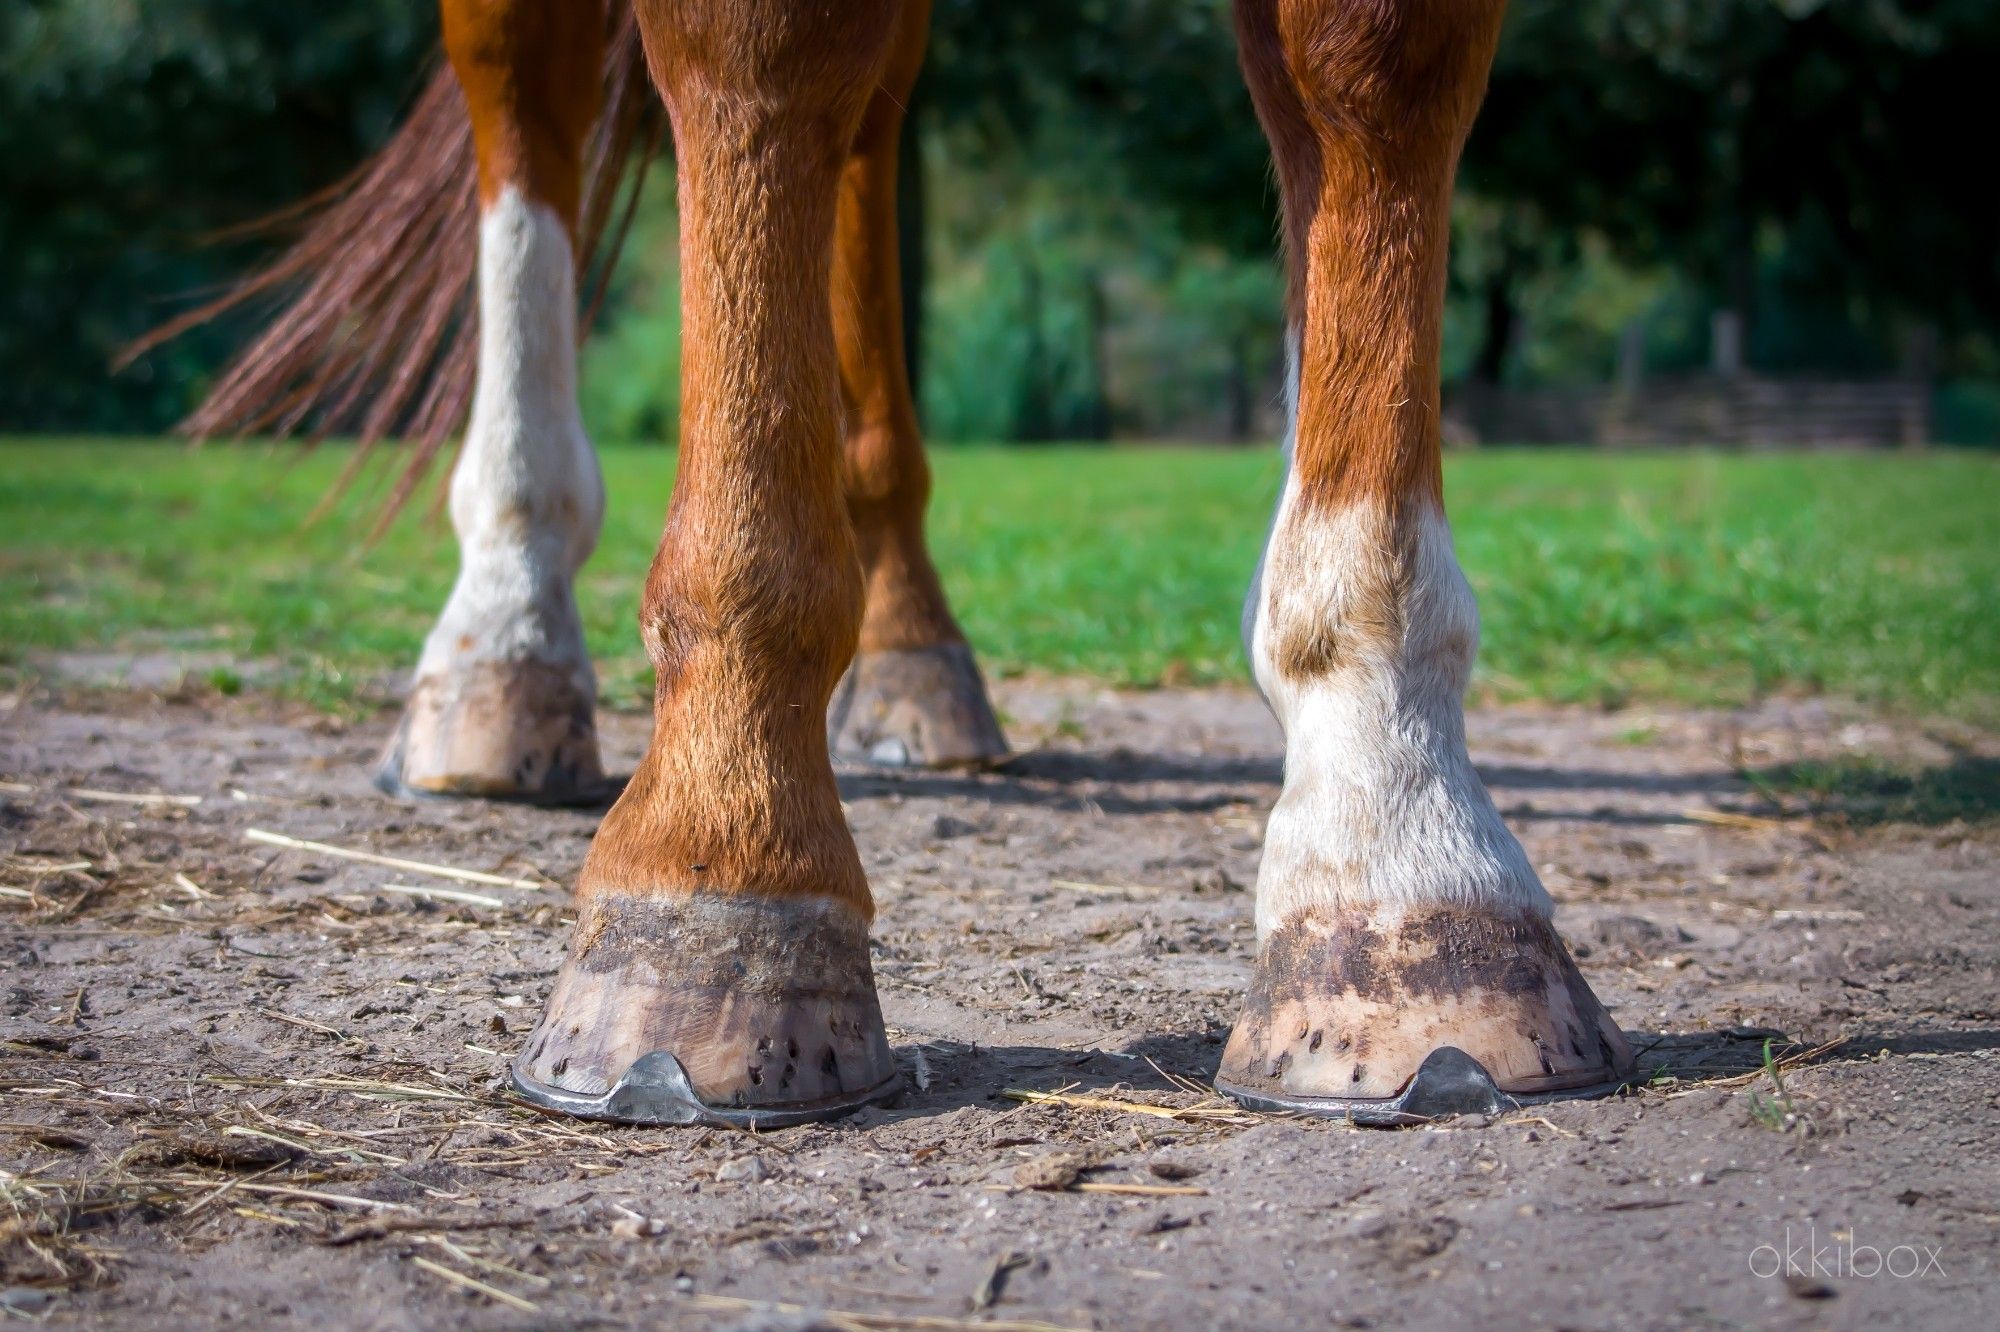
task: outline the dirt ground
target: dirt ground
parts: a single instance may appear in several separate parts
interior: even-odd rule
[[[563,947],[570,881],[598,814],[385,799],[365,783],[391,717],[348,726],[261,699],[36,689],[0,704],[0,1314],[63,1326],[211,1328],[1282,1328],[1434,1326],[1606,1328],[2000,1327],[2000,826],[1850,825],[1778,809],[1736,772],[1799,757],[1873,753],[1944,764],[1957,752],[1924,729],[1809,702],[1738,713],[1481,710],[1471,720],[1475,757],[1552,891],[1585,973],[1641,1050],[1651,1081],[1618,1099],[1397,1132],[1239,1113],[1205,1093],[1252,960],[1251,900],[1263,813],[1278,789],[1279,735],[1253,694],[1225,689],[1124,694],[1046,681],[1001,687],[1019,760],[976,776],[843,774],[843,791],[878,900],[876,974],[909,1090],[898,1107],[773,1134],[609,1128],[540,1116],[505,1092],[501,1073],[535,1016]],[[543,883],[499,888],[245,840],[250,828]],[[611,716],[605,737],[615,767],[627,769],[647,739],[644,717]],[[1098,1106],[1008,1099],[1010,1088],[1098,1099]],[[1761,1066],[1767,1036],[1785,1059],[1781,1091]],[[392,884],[475,894],[470,902],[389,891]],[[185,796],[180,802],[118,803],[103,791]]]

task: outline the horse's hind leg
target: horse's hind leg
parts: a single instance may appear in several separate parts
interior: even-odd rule
[[[574,575],[595,546],[603,510],[603,483],[577,406],[573,237],[578,215],[582,148],[600,100],[605,19],[598,3],[549,0],[444,0],[445,47],[465,95],[477,147],[480,198],[478,383],[470,424],[451,484],[450,509],[462,553],[458,580],[421,656],[406,713],[382,765],[379,784],[393,791],[554,801],[591,799],[603,784],[594,720],[595,682],[573,593]]]
[[[1630,1069],[1631,1053],[1553,931],[1549,898],[1477,776],[1467,752],[1461,703],[1477,640],[1477,612],[1445,524],[1440,456],[1438,358],[1451,176],[1483,88],[1500,20],[1501,0],[1237,0],[1244,68],[1276,157],[1285,213],[1296,379],[1295,448],[1254,608],[1253,657],[1259,682],[1286,732],[1285,784],[1268,826],[1255,903],[1260,950],[1247,1001],[1224,1054],[1218,1085],[1249,1102],[1390,1121],[1500,1106],[1510,1096],[1575,1094],[1608,1088]]]
[[[874,989],[866,933],[873,906],[828,761],[825,707],[857,640],[864,591],[841,486],[838,370],[829,313],[829,255],[839,174],[893,34],[898,0],[803,5],[795,0],[639,0],[637,11],[652,70],[673,114],[681,214],[683,381],[680,470],[640,612],[641,629],[657,672],[654,739],[627,788],[603,821],[580,875],[570,952],[538,1026],[515,1063],[517,1086],[544,1104],[581,1114],[653,1122],[773,1122],[839,1113],[892,1088],[895,1071]]]
[[[929,28],[930,0],[906,0],[888,62],[855,136],[840,180],[831,293],[846,412],[844,483],[866,584],[865,609],[856,656],[834,697],[829,737],[837,756],[891,765],[952,766],[992,761],[1005,755],[1007,748],[970,647],[953,616],[926,546],[923,518],[931,484],[905,366],[895,207],[897,149],[907,101],[923,58]]]

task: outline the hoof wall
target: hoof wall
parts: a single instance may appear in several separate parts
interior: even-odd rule
[[[1634,1065],[1628,1042],[1589,988],[1546,917],[1524,909],[1502,912],[1444,906],[1419,909],[1366,911],[1311,908],[1299,912],[1264,939],[1242,1014],[1224,1050],[1216,1085],[1241,1102],[1380,1123],[1408,1123],[1436,1113],[1488,1112],[1487,1103],[1521,1104],[1536,1099],[1597,1095],[1621,1085]]]
[[[1596,1085],[1541,1093],[1511,1093],[1501,1090],[1483,1064],[1457,1048],[1448,1046],[1432,1051],[1400,1094],[1389,1098],[1362,1099],[1316,1096],[1289,1096],[1235,1086],[1223,1075],[1214,1080],[1217,1091],[1251,1110],[1347,1119],[1359,1125],[1378,1127],[1411,1126],[1463,1114],[1503,1114],[1530,1105],[1576,1099],[1596,1099],[1613,1094],[1629,1081],[1622,1076]]]
[[[646,1126],[714,1126],[761,1130],[835,1119],[872,1104],[885,1104],[901,1092],[900,1076],[892,1075],[877,1087],[846,1096],[787,1106],[730,1107],[708,1105],[697,1095],[680,1060],[667,1051],[656,1051],[637,1059],[608,1092],[594,1096],[570,1092],[533,1078],[519,1058],[510,1067],[513,1088],[525,1099],[542,1108],[580,1118]]]
[[[373,775],[372,784],[379,792],[398,800],[433,801],[482,801],[556,809],[590,809],[608,806],[622,789],[623,781],[599,775],[594,781],[545,786],[526,790],[463,777],[445,779],[429,786],[414,785],[404,779],[404,767],[393,746]]]
[[[839,902],[707,893],[671,896],[600,893],[583,902],[565,961],[535,1030],[512,1065],[515,1085],[533,1102],[565,1113],[632,1123],[778,1125],[830,1118],[892,1096],[900,1084],[874,989],[865,919]]]
[[[538,662],[485,665],[418,680],[374,779],[378,789],[400,798],[447,798],[491,800],[558,806],[601,804],[616,792],[602,770],[594,724],[594,698],[568,671]]]
[[[836,759],[888,768],[974,767],[997,762],[1010,753],[970,647],[962,641],[918,649],[859,653],[837,687],[828,711],[829,746]]]

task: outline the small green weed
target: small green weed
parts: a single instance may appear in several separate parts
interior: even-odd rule
[[[1773,1051],[1773,1040],[1767,1039],[1763,1046],[1763,1068],[1772,1085],[1773,1093],[1769,1095],[1754,1089],[1749,1093],[1749,1108],[1754,1122],[1767,1129],[1777,1132],[1789,1132],[1801,1122],[1792,1098],[1786,1088]]]

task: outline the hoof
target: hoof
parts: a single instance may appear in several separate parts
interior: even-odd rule
[[[1002,760],[1009,752],[970,646],[960,641],[918,649],[858,653],[837,687],[828,711],[829,744],[835,758],[887,767],[947,767],[976,766]]]
[[[607,893],[583,904],[566,961],[538,1025],[513,1065],[514,1084],[531,1102],[582,1117],[646,1124],[721,1124],[766,1128],[831,1118],[892,1097],[900,1087],[874,989],[865,923],[840,903],[709,894],[640,898]]]
[[[1629,1078],[1634,1062],[1628,1043],[1589,989],[1549,922],[1532,913],[1495,914],[1449,907],[1373,914],[1308,909],[1274,932],[1263,944],[1243,1014],[1231,1034],[1216,1081],[1218,1090],[1252,1108],[1286,1110],[1381,1124],[1411,1124],[1453,1113],[1494,1113],[1520,1104],[1610,1094]]]
[[[565,669],[541,663],[485,663],[448,674],[419,678],[377,773],[376,786],[392,795],[492,799],[556,805],[597,803],[607,792],[594,726],[594,698]]]

